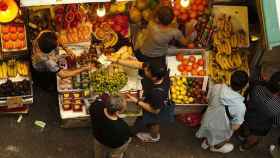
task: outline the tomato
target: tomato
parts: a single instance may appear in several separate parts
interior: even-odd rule
[[[2,37],[5,42],[9,41],[10,39],[9,34],[4,34]]]
[[[23,40],[24,40],[25,36],[24,33],[18,33],[18,39]]]
[[[204,12],[204,5],[202,4],[198,6],[198,11],[202,12],[203,10]]]
[[[198,59],[197,64],[201,66],[205,65],[204,64],[204,60],[202,59]]]
[[[197,11],[198,10],[198,6],[196,5],[192,5],[191,10],[193,11]]]
[[[192,67],[193,69],[197,70],[199,66],[198,64],[194,63],[193,62]]]
[[[198,73],[196,69],[193,69],[191,72],[193,76],[199,75],[198,74]]]
[[[192,68],[192,66],[188,65],[187,65],[185,69],[187,72],[191,72]]]
[[[193,49],[195,46],[195,44],[193,43],[189,43],[187,46],[188,49]]]
[[[16,33],[17,31],[16,27],[14,26],[10,26],[9,29],[10,33]]]
[[[17,26],[17,30],[19,33],[23,33],[24,31],[24,27],[23,26],[19,26],[18,28]]]
[[[177,65],[179,66],[177,67],[180,72],[184,72],[185,68],[186,67],[182,64],[179,64],[181,65]]]
[[[196,0],[196,4],[200,4],[205,0]]]
[[[182,14],[181,18],[184,22],[185,21],[188,19],[188,15],[189,14],[186,13]]]
[[[10,34],[10,39],[14,41],[18,40],[17,39],[17,34]]]
[[[180,11],[178,10],[174,10],[174,14],[175,16],[179,16],[180,15]]]
[[[190,17],[191,19],[195,19],[197,17],[197,13],[193,11],[192,13],[191,11]]]
[[[183,53],[177,53],[176,56],[176,60],[179,61],[183,61],[184,60],[184,56]]]
[[[7,26],[2,26],[2,33],[9,33],[9,27]]]
[[[189,61],[192,63],[195,63],[196,61],[196,57],[192,55],[189,57]]]

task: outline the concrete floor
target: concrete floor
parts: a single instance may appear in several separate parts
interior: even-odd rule
[[[93,146],[91,132],[90,128],[64,129],[60,128],[60,126],[56,102],[56,96],[43,91],[36,88],[35,91],[36,96],[34,105],[32,106],[29,114],[24,116],[21,123],[17,124],[17,116],[2,116],[0,120],[1,127],[0,144],[0,158],[81,158],[93,158]],[[160,142],[155,144],[143,144],[136,140],[130,145],[128,152],[128,158],[237,158],[269,158],[268,145],[275,142],[279,132],[277,134],[277,129],[274,129],[261,145],[254,149],[253,150],[242,153],[237,150],[229,154],[224,155],[201,150],[200,143],[194,136],[196,130],[175,123],[172,127],[164,127],[162,130],[162,138]],[[43,131],[34,125],[34,120],[41,120],[47,123],[47,125]],[[238,141],[233,141],[237,145]]]

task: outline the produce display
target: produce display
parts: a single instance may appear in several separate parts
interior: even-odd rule
[[[26,35],[25,28],[24,24],[10,23],[12,24],[1,25],[1,37],[2,49],[4,52],[11,51],[15,51],[27,49],[26,41]]]
[[[94,72],[90,75],[91,77],[91,81],[92,87],[94,92],[98,93],[102,93],[106,92],[111,94],[112,93],[116,93],[120,91],[127,83],[128,79],[127,76],[123,70],[121,66],[117,65],[110,65],[108,68],[104,69],[96,70],[98,71]]]
[[[114,15],[117,14],[123,13],[127,10],[126,9],[127,2],[114,2],[116,3],[112,3],[110,6],[109,13]]]
[[[195,20],[200,16],[207,10],[208,6],[208,0],[198,0],[190,1],[190,5],[187,7],[183,7],[180,0],[176,0],[174,6],[173,11],[174,9],[174,14],[178,19],[178,21],[182,22],[186,22],[192,20],[190,19],[195,19]]]
[[[133,56],[133,52],[132,47],[126,46],[122,46],[118,51],[111,54],[111,56],[112,58],[117,60],[118,59],[123,59],[121,60],[125,59],[129,59],[128,58]]]
[[[11,77],[16,77],[17,75],[24,76],[22,77],[28,76],[29,72],[29,68],[27,63],[26,62],[18,61],[14,59],[12,59],[5,62],[5,61],[0,64],[0,79],[5,79]]]
[[[33,40],[37,37],[40,32],[40,31],[45,30],[51,30],[51,20],[50,9],[43,9],[41,10],[35,11],[31,11],[31,13],[29,15],[29,21],[28,25],[30,30],[30,38]]]
[[[213,55],[209,57],[210,59],[209,74],[215,82],[223,82],[227,84],[230,84],[231,73],[236,70],[243,70],[248,71],[248,63],[247,56],[239,49],[246,45],[246,35],[244,31],[240,30],[238,32],[234,32],[234,29],[231,22],[231,17],[224,15],[220,15],[215,17],[214,22],[215,26],[217,29],[213,35],[213,42],[214,50]]]
[[[203,82],[203,78],[193,78],[181,76],[174,76],[172,77],[171,78],[172,83],[171,88],[171,99],[177,104],[207,104],[207,92],[202,90]]]
[[[27,80],[20,81],[18,82],[14,82],[8,79],[6,82],[1,84],[0,87],[0,97],[18,96],[27,95],[31,95],[31,82]]]
[[[63,94],[63,98],[62,102],[63,110],[66,111],[72,110],[74,112],[81,112],[84,105],[82,98],[82,95],[80,93],[76,92],[72,93],[65,93]]]
[[[108,30],[100,28],[96,28],[94,34],[96,39],[102,41],[102,44],[103,42],[105,48],[113,47],[118,41],[118,37],[117,33],[109,28]]]
[[[179,51],[176,55],[176,59],[179,64],[175,63],[174,62],[174,66],[176,64],[177,65],[177,69],[181,74],[182,75],[202,76],[204,76],[206,75],[205,64],[205,60],[204,60],[202,55],[184,55],[184,53],[180,52]]]

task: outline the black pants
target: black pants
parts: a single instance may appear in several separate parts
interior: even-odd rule
[[[57,83],[56,76],[56,72],[46,72],[48,71],[42,72],[37,71],[34,69],[32,69],[32,77],[34,84],[35,85],[43,89],[48,90],[56,91]]]

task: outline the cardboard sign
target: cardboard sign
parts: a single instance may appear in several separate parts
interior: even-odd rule
[[[15,97],[8,97],[7,100],[6,104],[7,104],[8,109],[22,107],[23,106],[23,102],[21,97],[17,96]]]

